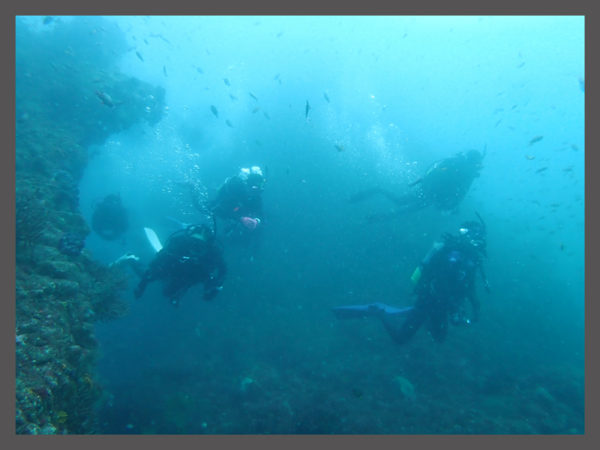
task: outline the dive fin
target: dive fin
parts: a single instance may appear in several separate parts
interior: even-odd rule
[[[360,318],[365,317],[382,315],[401,315],[411,311],[413,307],[396,308],[382,303],[370,303],[372,304],[358,305],[353,305],[339,306],[332,309],[332,310],[338,319]]]
[[[166,219],[176,224],[179,228],[184,229],[191,225],[190,224],[180,221],[179,220],[175,218],[170,216],[166,216]]]
[[[144,227],[145,234],[148,241],[156,252],[160,252],[163,247],[156,233],[150,228]]]
[[[418,178],[416,181],[415,181],[408,184],[409,187],[413,187],[418,184],[422,182],[423,181],[423,177]]]

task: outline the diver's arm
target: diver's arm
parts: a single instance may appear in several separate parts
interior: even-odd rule
[[[491,289],[487,278],[483,267],[483,264],[479,264],[479,270],[484,284],[484,288],[488,294],[491,293]]]
[[[215,270],[211,274],[209,279],[205,282],[204,287],[204,291],[203,300],[212,300],[222,289],[224,280],[227,270],[226,264],[220,254],[215,255]]]
[[[432,247],[423,259],[421,263],[423,266],[428,264],[434,255],[440,251],[444,246],[445,245],[443,242],[437,241],[435,241]]]
[[[472,310],[472,314],[471,321],[476,323],[479,319],[480,307],[480,303],[475,290],[475,285],[474,282],[469,290],[468,298],[471,305]]]

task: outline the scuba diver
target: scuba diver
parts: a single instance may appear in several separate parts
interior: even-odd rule
[[[408,341],[427,320],[429,330],[435,341],[441,342],[445,339],[449,323],[456,325],[467,325],[478,320],[480,305],[476,295],[475,281],[478,271],[483,279],[485,289],[489,293],[489,285],[483,269],[482,259],[486,254],[486,226],[478,214],[479,221],[469,221],[462,224],[457,235],[445,233],[442,237],[442,242],[436,242],[433,247],[415,270],[411,278],[415,286],[416,301],[413,307],[397,308],[381,303],[341,306],[333,309],[334,314],[341,319],[375,316],[379,318],[393,340],[397,343],[402,344]],[[471,315],[467,314],[465,304],[467,299],[471,306]],[[399,322],[399,318],[404,318],[403,323]]]
[[[127,230],[129,225],[127,212],[123,206],[119,194],[109,194],[100,202],[95,205],[92,217],[92,229],[105,240],[114,240]]]
[[[222,288],[223,281],[227,270],[222,253],[222,249],[216,240],[214,232],[206,225],[189,225],[184,229],[176,231],[168,239],[163,248],[152,230],[146,228],[146,233],[157,253],[147,268],[141,275],[141,279],[134,292],[136,298],[141,298],[149,282],[160,280],[164,281],[163,294],[169,298],[172,304],[177,306],[180,300],[189,288],[198,283],[204,283],[204,289],[203,300],[212,300]],[[134,271],[137,258],[133,255],[125,255],[116,261],[126,261],[133,263]]]
[[[227,178],[221,186],[212,200],[207,200],[199,186],[192,186],[192,200],[196,209],[206,215],[212,216],[216,222],[217,217],[223,224],[223,233],[228,239],[248,244],[252,242],[256,243],[262,227],[262,195],[266,180],[261,167],[253,166],[249,168],[242,168],[238,174]]]
[[[485,155],[476,150],[470,150],[466,153],[461,152],[454,156],[435,162],[422,177],[408,185],[415,190],[402,196],[398,196],[386,190],[379,188],[369,189],[358,193],[351,197],[350,202],[355,203],[366,200],[376,195],[382,195],[395,204],[395,209],[390,212],[371,215],[367,218],[369,222],[377,222],[395,218],[405,213],[413,212],[429,206],[433,206],[442,211],[456,211],[460,203],[467,193],[474,179],[478,177],[482,166],[482,161]]]

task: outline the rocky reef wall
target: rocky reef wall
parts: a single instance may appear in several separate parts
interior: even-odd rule
[[[126,278],[115,269],[99,264],[85,247],[85,237],[91,232],[79,210],[78,185],[87,163],[90,145],[102,143],[108,136],[143,121],[153,124],[159,121],[164,110],[164,90],[118,72],[117,63],[126,50],[125,38],[116,26],[101,18],[76,16],[69,21],[51,23],[52,29],[34,30],[24,22],[16,23],[16,287],[15,347],[16,355],[16,434],[94,433],[97,429],[94,406],[102,394],[93,375],[98,345],[94,335],[94,322],[119,317],[127,311],[127,306],[120,296],[127,284]]]

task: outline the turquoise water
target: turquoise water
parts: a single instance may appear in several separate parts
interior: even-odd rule
[[[123,294],[131,308],[127,316],[96,327],[99,357],[96,374],[104,391],[98,406],[98,433],[299,433],[435,434],[442,433],[584,433],[584,17],[335,17],[145,17],[129,16],[97,18],[23,18],[23,25],[58,42],[61,29],[78,22],[79,48],[62,47],[76,54],[71,70],[84,70],[90,62],[164,88],[164,101],[158,122],[143,122],[87,143],[90,158],[80,180],[79,209],[90,224],[94,201],[118,191],[129,213],[130,227],[123,239],[108,243],[92,232],[85,243],[96,259],[107,265],[125,252],[135,252],[146,264],[153,256],[142,229],[151,226],[163,240],[176,229],[169,216],[188,223],[200,218],[181,182],[200,182],[211,192],[242,167],[258,164],[266,169],[264,234],[258,251],[223,242],[229,270],[224,289],[212,303],[201,301],[201,287],[190,289],[176,309],[162,296],[158,285],[151,285],[142,300],[134,300],[131,289]],[[412,305],[410,275],[435,239],[474,217],[477,210],[488,226],[488,257],[484,263],[493,292],[478,291],[482,305],[480,322],[468,328],[451,328],[445,343],[435,344],[424,328],[405,346],[396,346],[376,320],[337,321],[330,310],[336,305],[379,301],[398,306]],[[484,167],[455,215],[428,208],[384,223],[366,224],[366,215],[391,208],[380,199],[350,205],[350,195],[375,186],[401,193],[435,161],[468,149],[485,150]],[[78,102],[66,91],[59,96],[61,115]],[[17,58],[56,58],[51,54],[38,54],[19,52]],[[129,100],[123,95],[110,111],[117,111]]]

